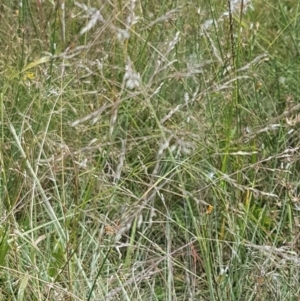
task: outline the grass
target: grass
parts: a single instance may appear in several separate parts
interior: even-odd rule
[[[142,1],[87,2],[22,1],[20,6],[4,0],[0,10],[1,24],[1,81],[0,195],[0,300],[154,300],[299,300],[299,162],[299,106],[298,101],[299,49],[299,4],[292,0],[282,4],[265,1],[231,1],[226,4],[214,1]]]

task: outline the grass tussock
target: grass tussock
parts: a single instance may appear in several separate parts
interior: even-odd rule
[[[0,148],[0,300],[154,300],[299,300],[299,232],[299,100],[298,84],[299,66],[299,5],[294,1],[271,3],[263,1],[182,1],[179,5],[171,1],[91,1],[85,2],[63,1],[3,1],[0,7],[1,37]]]

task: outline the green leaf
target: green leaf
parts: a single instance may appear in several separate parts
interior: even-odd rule
[[[23,301],[24,297],[24,293],[26,288],[28,284],[29,277],[28,273],[26,273],[21,280],[18,292],[17,299],[19,301]]]

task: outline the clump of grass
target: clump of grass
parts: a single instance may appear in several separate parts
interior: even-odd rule
[[[85,3],[22,2],[18,8],[9,1],[3,1],[0,18],[6,22],[1,33],[10,42],[2,45],[0,60],[2,66],[0,180],[1,205],[0,240],[0,293],[3,300],[144,300],[296,300],[298,295],[299,239],[297,231],[299,225],[298,174],[298,153],[297,54],[298,15],[285,4],[253,3],[249,1],[228,1],[227,6],[213,1],[185,2],[178,6],[168,2],[149,1],[145,3],[131,0],[126,3]]]

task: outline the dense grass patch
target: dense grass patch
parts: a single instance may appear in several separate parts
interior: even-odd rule
[[[211,1],[91,1],[87,3],[70,1],[2,1],[0,9],[0,71],[1,146],[0,151],[0,300],[155,300],[298,300],[299,292],[299,156],[299,94],[298,89],[299,61],[299,6],[296,1]]]

